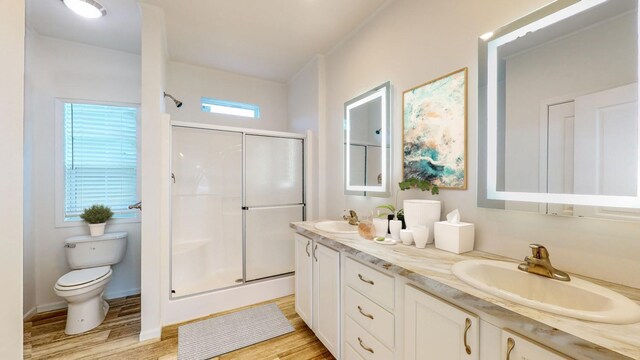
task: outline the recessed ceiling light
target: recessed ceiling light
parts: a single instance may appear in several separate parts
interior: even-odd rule
[[[71,10],[75,13],[83,17],[88,18],[98,18],[106,15],[106,10],[101,4],[94,0],[62,0],[63,3]]]

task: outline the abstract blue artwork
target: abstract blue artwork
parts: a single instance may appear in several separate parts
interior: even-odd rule
[[[403,92],[403,174],[405,179],[412,177],[429,180],[443,189],[466,189],[467,185],[466,176],[466,158],[467,154],[466,137],[467,113],[467,68],[464,68]]]

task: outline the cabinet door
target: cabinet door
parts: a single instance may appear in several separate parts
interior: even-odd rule
[[[340,272],[340,256],[338,252],[320,244],[315,244],[312,254],[314,259],[313,263],[314,285],[314,330],[316,335],[330,352],[337,358],[340,353]]]
[[[405,360],[439,360],[443,359],[452,360],[462,359],[469,360],[479,360],[479,321],[478,317],[425,293],[411,286],[405,285],[405,312],[404,317],[405,329],[404,336]]]
[[[502,337],[501,358],[509,360],[525,360],[529,359],[544,360],[565,360],[570,359],[544,347],[525,338],[510,332],[503,330]]]
[[[295,233],[295,307],[296,311],[310,329],[312,326],[312,303],[313,299],[312,294],[312,259],[311,255],[312,247],[312,240]]]

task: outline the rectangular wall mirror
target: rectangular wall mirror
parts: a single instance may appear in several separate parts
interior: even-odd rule
[[[344,170],[345,194],[353,195],[389,197],[390,172],[390,145],[391,139],[390,132],[390,83],[387,82],[345,103],[344,138]]]
[[[640,219],[640,201],[638,101],[638,0],[560,0],[482,37],[479,41],[479,135],[479,205],[506,209],[531,211],[557,215],[598,217],[621,219]]]

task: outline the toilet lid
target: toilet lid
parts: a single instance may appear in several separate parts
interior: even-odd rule
[[[64,287],[69,287],[76,286],[88,283],[99,279],[107,275],[110,270],[110,266],[102,266],[100,267],[90,268],[72,271],[64,275],[58,280],[57,285]]]

